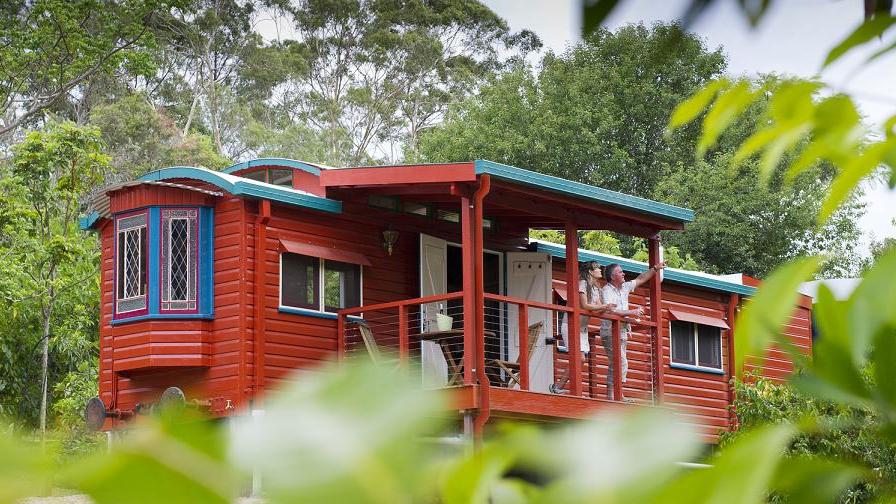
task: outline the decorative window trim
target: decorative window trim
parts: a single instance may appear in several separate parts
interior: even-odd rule
[[[199,301],[202,288],[199,281],[200,265],[199,248],[200,250],[199,213],[199,207],[162,207],[160,211],[160,263],[159,284],[161,292],[159,314],[192,314],[199,313]],[[171,292],[174,284],[172,274],[174,268],[172,263],[175,258],[175,253],[171,251],[175,244],[172,240],[172,231],[176,221],[187,221],[187,239],[186,276],[185,295],[183,299],[171,299]]]
[[[117,215],[114,220],[115,224],[113,236],[113,319],[126,319],[146,315],[149,311],[150,302],[149,297],[149,259],[151,238],[149,213],[146,208]],[[122,293],[119,288],[119,276],[124,273],[122,289],[128,290],[127,278],[127,265],[122,266],[120,262],[123,258],[119,245],[119,238],[121,233],[125,233],[124,242],[127,250],[128,236],[130,232],[137,232],[140,245],[138,252],[137,267],[142,268],[142,276],[138,271],[138,279],[142,281],[142,291],[136,295],[127,297],[121,297]],[[121,302],[131,302],[141,300],[143,305],[128,309],[120,310]],[[122,221],[138,218],[142,216],[142,222],[127,225],[122,228]],[[142,240],[139,236],[141,229],[143,234]]]
[[[359,269],[358,291],[359,306],[364,306],[363,291],[364,265],[344,262],[285,251],[281,251],[279,255],[278,290],[278,311],[282,313],[288,313],[326,318],[336,318],[337,313],[325,310],[326,296],[325,279],[326,274],[325,263],[329,261],[356,265]],[[318,261],[317,273],[318,279],[317,308],[300,307],[288,305],[283,303],[283,291],[284,285],[283,278],[283,259],[285,254],[292,254],[311,258]]]
[[[150,319],[214,319],[214,208],[206,206],[185,206],[167,205],[165,206],[150,206],[119,214],[113,217],[115,223],[113,257],[113,325],[133,322]],[[163,311],[163,274],[167,270],[164,262],[168,258],[163,256],[163,214],[166,210],[181,211],[194,211],[196,220],[190,235],[195,245],[192,250],[194,263],[190,276],[194,283],[195,289],[194,294],[195,304],[192,308],[171,310],[170,305]],[[147,228],[146,239],[146,308],[142,310],[117,314],[118,272],[118,220],[142,213],[146,215]]]
[[[669,320],[669,342],[670,346],[669,355],[671,368],[682,369],[701,372],[706,372],[714,374],[724,374],[723,346],[724,341],[721,328],[688,321]],[[718,330],[719,346],[718,359],[719,363],[719,367],[706,366],[700,364],[699,353],[699,346],[698,327],[702,325],[704,327],[709,327]],[[693,339],[694,345],[694,364],[674,360],[674,341],[672,329],[673,322],[678,322],[684,324],[688,324],[692,329],[690,335]]]

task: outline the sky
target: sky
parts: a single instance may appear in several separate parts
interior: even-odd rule
[[[712,49],[721,46],[728,58],[730,74],[748,76],[769,72],[807,77],[819,76],[836,90],[850,93],[859,105],[869,125],[879,131],[884,119],[896,113],[896,52],[867,65],[862,65],[868,56],[883,45],[879,42],[869,48],[847,56],[819,74],[819,70],[828,50],[841,40],[862,21],[862,2],[851,0],[776,0],[757,28],[753,28],[739,11],[734,0],[719,0],[690,27]],[[559,52],[580,40],[581,22],[580,0],[481,0],[507,21],[513,30],[530,29],[540,36],[546,48]],[[603,24],[611,30],[627,24],[677,21],[689,0],[624,0]],[[860,224],[864,232],[863,247],[866,251],[872,235],[879,239],[896,235],[896,228],[890,224],[896,216],[896,191],[891,191],[883,184],[866,187],[867,212]]]

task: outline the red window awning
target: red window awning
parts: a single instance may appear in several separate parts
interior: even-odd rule
[[[718,327],[724,329],[729,329],[728,324],[723,319],[707,316],[676,310],[669,310],[670,317],[674,320],[684,321],[709,326]]]
[[[556,280],[552,280],[552,287],[554,292],[565,302],[567,301],[567,294],[566,283],[562,281]]]
[[[365,255],[355,252],[324,246],[285,240],[280,240],[280,250],[283,251],[342,262],[367,266],[371,266],[371,262]]]

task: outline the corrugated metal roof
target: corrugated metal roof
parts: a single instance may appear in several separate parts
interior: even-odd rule
[[[80,218],[80,225],[81,229],[91,229],[100,218],[110,218],[111,216],[109,193],[123,188],[144,185],[150,185],[170,187],[197,192],[213,196],[222,196],[223,192],[212,191],[187,185],[154,180],[139,180],[129,181],[113,184],[103,188],[92,198],[90,205],[90,211],[88,215]]]
[[[695,214],[692,210],[647,199],[625,194],[594,186],[486,160],[475,160],[474,165],[476,174],[488,174],[493,177],[511,182],[549,190],[581,199],[589,200],[653,216],[657,216],[679,222],[692,222]]]
[[[703,272],[690,271],[667,267],[664,271],[664,282],[674,282],[712,290],[747,295],[752,295],[757,291],[754,287],[728,281],[719,276]],[[627,272],[638,274],[648,270],[648,265],[642,262],[611,255],[591,251],[584,249],[578,249],[579,261],[595,261],[604,266],[613,263],[617,263]],[[535,240],[530,240],[536,251],[550,254],[551,256],[565,259],[566,255],[565,245]]]
[[[177,166],[162,169],[144,175],[140,180],[160,180],[185,178],[203,181],[216,186],[231,194],[253,198],[266,199],[289,205],[298,206],[331,213],[341,213],[343,204],[339,201],[318,196],[296,189],[271,184],[212,170],[206,168]]]

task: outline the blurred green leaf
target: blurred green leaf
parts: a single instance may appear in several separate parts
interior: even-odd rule
[[[768,184],[783,154],[807,136],[811,129],[811,125],[804,123],[787,129],[780,131],[776,138],[770,142],[761,158],[759,175],[761,184]]]
[[[363,359],[316,373],[302,375],[300,379],[266,400],[264,415],[245,419],[235,427],[231,462],[248,471],[258,469],[262,474],[269,502],[374,502],[391,503],[412,501],[414,495],[432,482],[418,476],[432,458],[433,446],[418,441],[425,435],[433,435],[445,406],[443,395],[431,390],[423,390],[406,375],[375,367]]]
[[[98,454],[71,468],[63,474],[63,480],[88,494],[97,503],[121,504],[155,502],[170,504],[205,502],[210,503],[231,503],[236,496],[239,481],[225,460],[225,437],[221,430],[221,424],[215,424],[189,416],[180,415],[137,423],[127,431],[125,439],[109,454]]]
[[[780,127],[770,127],[755,132],[748,138],[744,141],[735,153],[732,159],[732,167],[738,166],[774,140],[781,132]]]
[[[763,283],[757,292],[747,303],[745,307],[740,313],[735,323],[739,331],[738,336],[735,340],[735,364],[738,376],[742,372],[744,360],[747,356],[761,357],[770,342],[776,339],[784,339],[780,336],[782,327],[792,314],[799,295],[797,288],[817,270],[821,263],[821,257],[807,257],[792,261],[774,271]]]
[[[802,80],[790,80],[782,83],[778,86],[769,101],[769,112],[772,119],[780,123],[792,123],[797,124],[807,122],[812,118],[815,107],[813,99],[814,94],[822,87],[820,83]]]
[[[814,357],[811,368],[808,373],[791,377],[791,382],[800,389],[814,396],[861,407],[868,407],[870,395],[860,370],[865,361],[859,356],[854,355],[853,345],[848,321],[849,303],[836,301],[828,287],[822,284],[818,289],[817,300],[813,311],[819,335],[814,344]]]
[[[502,481],[503,476],[516,460],[516,452],[511,445],[499,439],[486,444],[480,452],[471,454],[467,457],[459,459],[446,470],[440,483],[440,493],[444,504],[483,503],[488,502],[492,493]],[[504,487],[501,491],[521,490],[521,488]]]
[[[715,145],[718,138],[721,134],[755,99],[760,91],[754,91],[749,81],[742,80],[721,92],[704,119],[702,134],[697,146],[698,157],[702,157],[708,149]]]
[[[699,438],[694,426],[686,423],[684,418],[660,409],[646,408],[623,413],[615,412],[599,415],[589,422],[582,422],[544,438],[541,443],[529,447],[529,462],[558,478],[547,486],[536,502],[646,502],[683,470],[679,463],[694,460],[700,449]]]
[[[820,502],[835,502],[845,489],[854,484],[864,477],[871,476],[870,471],[857,466],[821,458],[789,457],[781,463],[781,468],[776,474],[771,486],[776,490],[783,493],[788,504],[797,504],[801,503],[812,504]]]
[[[606,18],[618,4],[620,0],[586,0],[582,6],[582,32],[586,35],[591,33],[597,30]]]
[[[857,358],[864,356],[869,350],[872,339],[878,331],[888,328],[896,328],[896,288],[894,288],[894,279],[896,279],[896,248],[886,252],[878,258],[874,265],[865,275],[850,298],[849,322],[850,338],[852,345],[852,353]]]
[[[789,262],[774,271],[766,280],[740,313],[735,324],[739,331],[735,343],[735,366],[738,375],[742,374],[744,362],[747,356],[762,357],[766,348],[774,339],[780,339],[781,329],[792,314],[799,294],[796,289],[819,268],[822,259],[818,257],[806,257]]]
[[[826,67],[855,47],[882,35],[886,30],[896,22],[896,18],[888,16],[876,16],[865,21],[840,43],[829,52],[821,68]]]
[[[50,489],[49,479],[50,460],[41,451],[39,445],[29,445],[16,439],[6,432],[0,432],[0,488],[0,504],[10,504],[17,503],[25,497],[48,493]]]
[[[711,467],[690,472],[664,489],[661,496],[653,502],[704,502],[734,504],[742,503],[747,504],[766,502],[767,494],[788,444],[796,432],[795,428],[788,424],[780,424],[761,427],[753,431],[744,433],[722,451],[718,456],[707,461]]]
[[[896,156],[896,138],[886,141],[872,144],[867,149],[845,166],[832,183],[828,196],[823,202],[818,215],[819,224],[823,224],[840,206],[844,202],[860,183],[864,179],[873,173],[880,165],[886,156]]]
[[[709,83],[689,98],[677,106],[670,119],[668,129],[673,130],[682,126],[696,119],[706,108],[719,91],[726,89],[732,84],[727,78],[722,78]]]
[[[876,390],[882,399],[886,404],[886,408],[892,411],[896,411],[896,366],[892,365],[896,362],[896,331],[890,330],[879,331],[874,342],[874,363],[873,369],[876,386]]]

